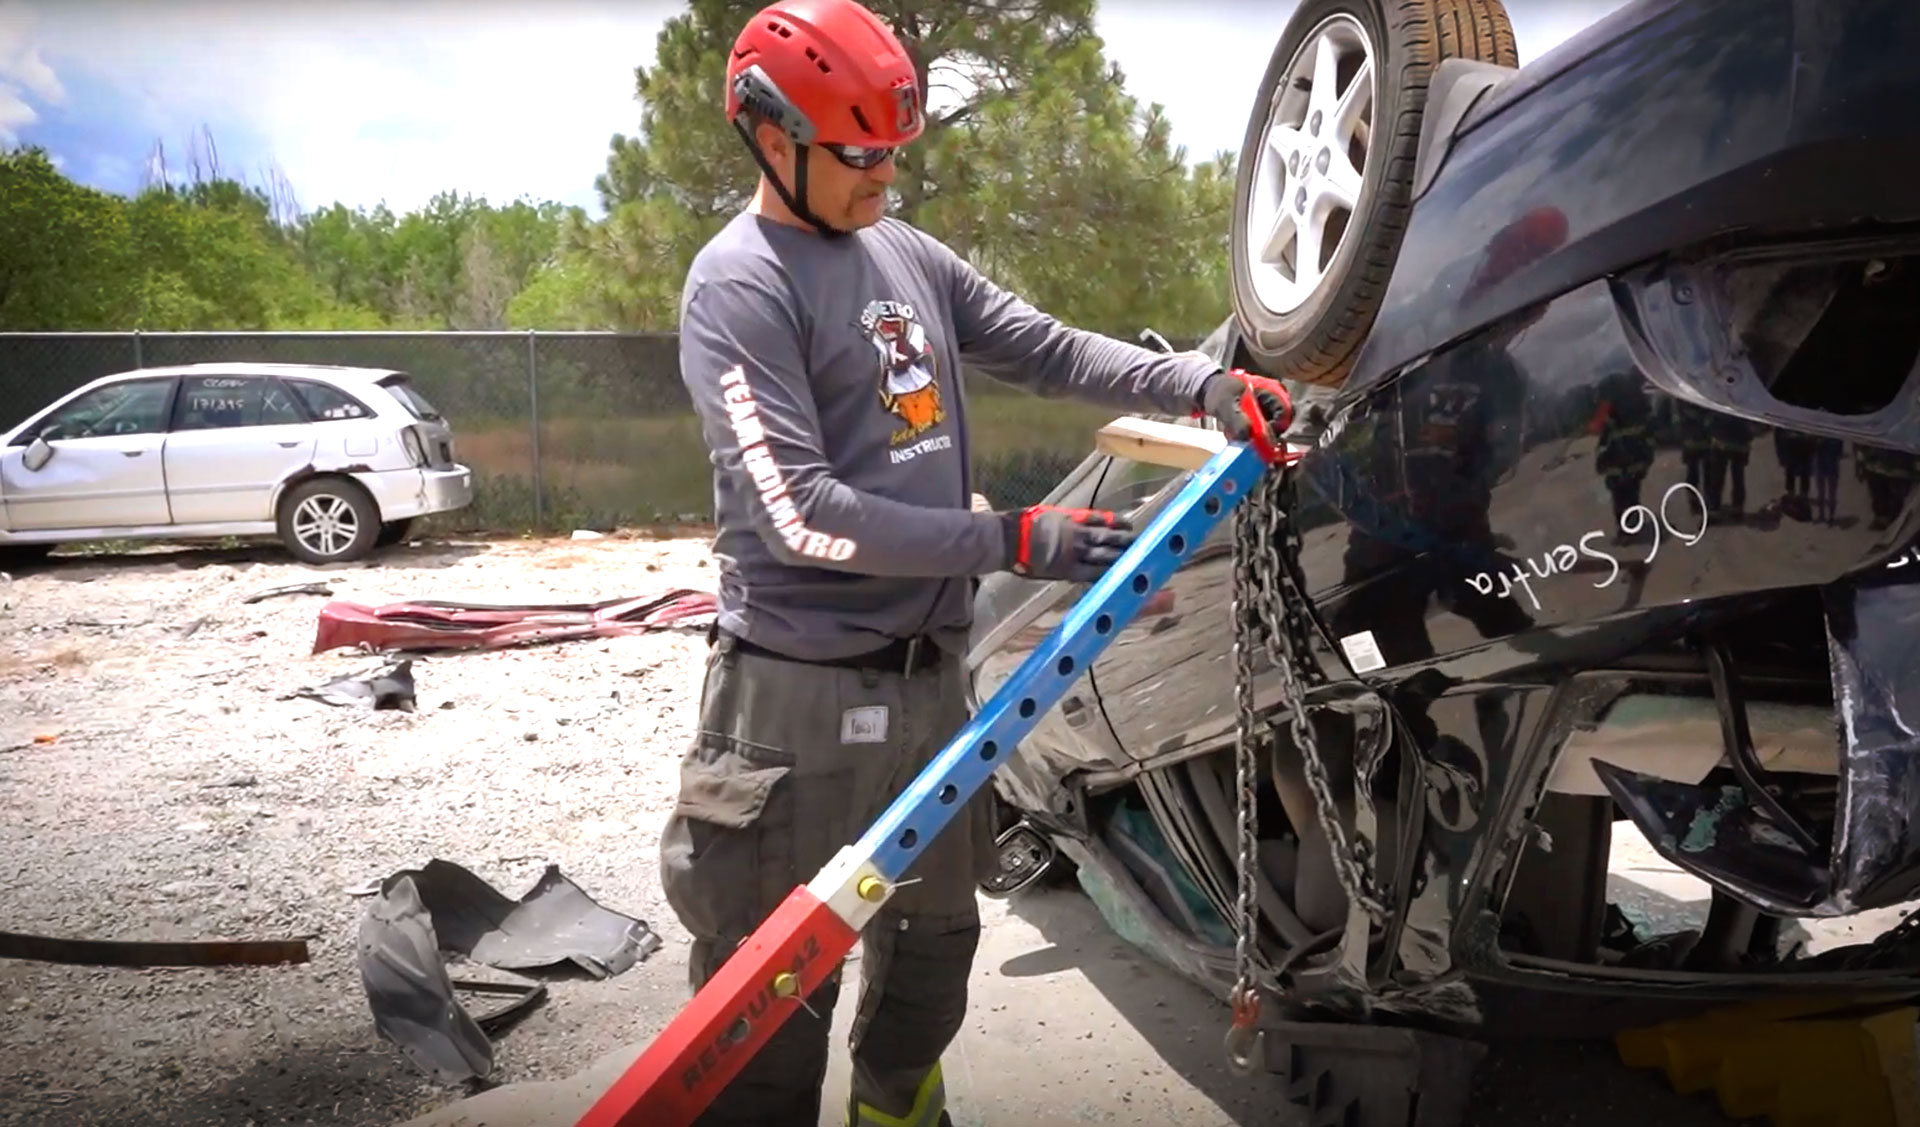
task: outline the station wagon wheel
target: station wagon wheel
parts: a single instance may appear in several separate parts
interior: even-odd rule
[[[377,505],[361,486],[347,478],[325,477],[304,481],[287,492],[281,503],[278,520],[279,537],[290,553],[304,562],[312,564],[347,562],[362,558],[373,549],[382,527]]]
[[[56,545],[49,543],[34,543],[32,544],[8,545],[0,546],[0,573],[26,569],[43,563],[51,554]]]
[[[376,547],[382,548],[394,546],[404,542],[412,529],[414,522],[413,518],[404,518],[397,520],[384,522],[376,539]]]
[[[1232,302],[1244,349],[1252,362],[1271,376],[1325,386],[1342,384],[1378,311],[1396,262],[1411,206],[1413,176],[1431,71],[1444,59],[1460,58],[1512,67],[1518,64],[1514,33],[1501,0],[1303,0],[1282,31],[1251,109],[1238,166],[1230,245]]]

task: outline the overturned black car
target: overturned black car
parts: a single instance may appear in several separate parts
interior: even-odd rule
[[[1222,362],[1282,377],[1299,390],[1279,547],[1253,564],[1289,638],[1291,679],[1266,650],[1254,655],[1256,846],[1239,849],[1233,531],[1225,526],[1187,562],[993,777],[1006,828],[998,896],[1049,874],[1074,873],[1117,930],[1223,997],[1234,982],[1240,871],[1258,878],[1251,938],[1266,1009],[1292,1019],[1420,1028],[1480,1037],[1617,1030],[1732,1001],[1809,990],[1906,997],[1920,991],[1920,921],[1813,950],[1807,924],[1874,912],[1899,921],[1920,897],[1920,354],[1920,7],[1907,0],[1635,0],[1523,68],[1499,0],[1303,0],[1276,48],[1247,132],[1232,234],[1234,315],[1202,347]],[[979,589],[973,677],[978,700],[990,696],[1085,590],[997,575]],[[1142,524],[1181,488],[1186,473],[1096,453],[1059,483],[1050,501],[1129,511]],[[1608,874],[1623,841],[1698,883],[1699,918],[1662,932]],[[1310,765],[1322,769],[1335,810],[1316,800]]]

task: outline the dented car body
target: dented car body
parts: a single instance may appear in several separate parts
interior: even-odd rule
[[[1902,0],[1633,2],[1524,68],[1455,56],[1433,69],[1417,159],[1400,188],[1411,205],[1364,342],[1332,379],[1303,381],[1292,439],[1306,453],[1288,482],[1289,548],[1277,562],[1306,596],[1294,638],[1317,752],[1330,768],[1339,824],[1367,847],[1368,877],[1389,911],[1373,921],[1348,896],[1286,721],[1290,708],[1268,653],[1257,655],[1253,707],[1268,726],[1258,758],[1257,953],[1270,1004],[1292,1017],[1436,1027],[1484,1036],[1616,1030],[1711,1004],[1801,990],[1910,995],[1920,984],[1920,933],[1911,925],[1809,954],[1791,939],[1803,923],[1885,909],[1895,919],[1920,900],[1920,491],[1920,70],[1920,10]],[[1195,553],[994,778],[1009,833],[1001,893],[1035,876],[1057,849],[1118,930],[1224,996],[1233,981],[1236,875],[1233,533],[1225,527]],[[980,587],[972,675],[979,700],[996,689],[1085,589],[997,575]],[[1665,936],[1637,925],[1608,866],[1617,842],[1634,837],[1699,884],[1705,919]],[[1051,500],[1153,516],[1187,474],[1096,453],[1056,488]],[[1288,337],[1266,328],[1237,274],[1237,314],[1201,347],[1229,365],[1289,374]],[[1378,4],[1307,2],[1275,54],[1275,70],[1340,17],[1378,33]],[[1248,128],[1250,147],[1271,124],[1264,102]]]
[[[298,364],[208,363],[120,372],[90,382],[40,410],[0,438],[0,551],[48,550],[60,542],[101,539],[197,539],[236,536],[275,536],[305,563],[348,562],[401,539],[417,517],[464,508],[473,500],[472,473],[454,460],[452,427],[414,387],[406,373],[393,370]]]

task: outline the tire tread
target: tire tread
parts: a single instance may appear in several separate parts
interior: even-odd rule
[[[1337,386],[1344,381],[1377,314],[1380,300],[1396,263],[1412,206],[1406,187],[1411,181],[1418,151],[1427,93],[1433,69],[1445,58],[1460,57],[1511,67],[1518,65],[1517,43],[1503,0],[1383,0],[1390,54],[1405,51],[1397,71],[1402,106],[1386,133],[1387,174],[1372,215],[1371,236],[1359,249],[1334,314],[1316,326],[1310,338],[1267,374],[1314,385]]]

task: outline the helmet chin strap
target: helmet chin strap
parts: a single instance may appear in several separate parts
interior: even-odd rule
[[[790,194],[741,119],[737,116],[733,123],[752,156],[785,205],[799,218],[829,238],[846,237],[850,232],[838,229],[816,216],[806,204],[806,195],[809,146],[795,142],[795,190]]]

